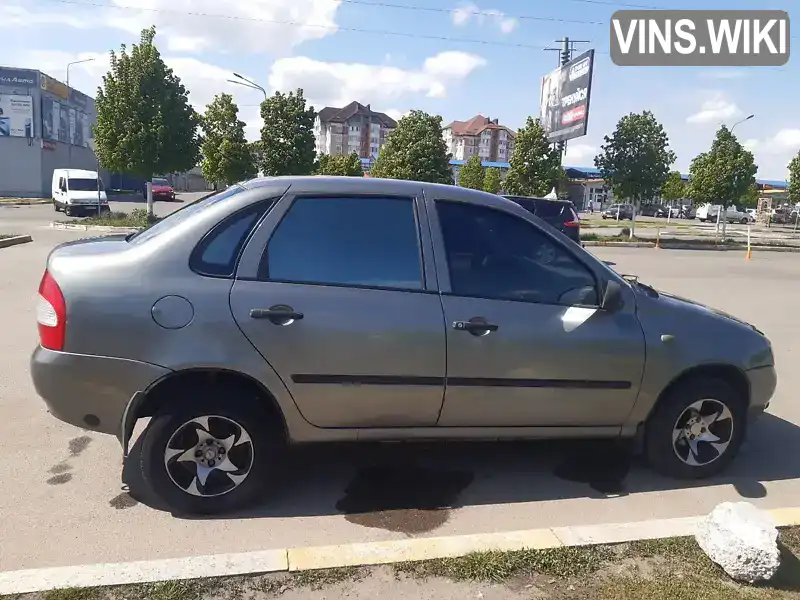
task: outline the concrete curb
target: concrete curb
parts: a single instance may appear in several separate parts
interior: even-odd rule
[[[51,204],[51,200],[42,199],[38,200],[14,200],[10,201],[0,200],[0,206],[19,206],[38,205],[42,205]]]
[[[141,228],[131,227],[111,226],[89,225],[84,225],[77,223],[63,223],[54,221],[50,223],[50,227],[54,229],[65,230],[91,231],[106,232],[128,233],[129,232],[137,231]]]
[[[659,243],[659,249],[670,250],[724,251],[737,251],[746,252],[747,248],[746,245],[742,245],[732,246],[728,245],[696,244],[667,241]],[[655,248],[655,242],[614,242],[592,241],[581,242],[584,247],[612,247],[635,248]],[[800,246],[758,245],[751,245],[751,252],[784,252],[795,253],[800,252]]]
[[[215,564],[214,577],[372,565],[463,556],[473,552],[494,550],[505,551],[619,543],[632,541],[694,535],[701,516],[626,523],[559,527],[522,531],[394,540],[314,547],[281,549],[173,559],[23,570],[0,573],[0,595],[8,595],[41,592],[57,589],[94,587],[193,579],[208,576],[208,564]],[[779,527],[800,525],[800,506],[767,511]]]
[[[0,249],[17,245],[32,242],[32,237],[29,235],[22,235],[20,236],[15,236],[13,237],[0,239]]]

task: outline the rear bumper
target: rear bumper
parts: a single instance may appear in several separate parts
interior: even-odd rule
[[[777,374],[774,366],[767,366],[746,371],[750,386],[750,417],[755,418],[764,412],[769,406],[772,397],[775,391],[777,383]]]
[[[146,363],[124,359],[58,352],[38,346],[31,358],[31,374],[35,389],[42,398],[51,414],[62,421],[86,429],[121,437],[123,416],[132,397],[169,373],[169,369]]]

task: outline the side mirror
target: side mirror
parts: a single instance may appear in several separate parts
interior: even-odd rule
[[[624,299],[621,285],[617,281],[609,280],[606,285],[605,291],[603,297],[601,308],[606,311],[611,312],[615,312],[624,306]]]

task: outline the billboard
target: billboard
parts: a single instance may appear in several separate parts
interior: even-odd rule
[[[19,137],[32,138],[34,134],[33,129],[33,100],[32,96],[20,95],[0,95],[0,137]]]
[[[41,100],[42,135],[43,140],[58,141],[82,147],[88,147],[90,125],[89,116],[83,112],[67,106],[52,98],[43,96]]]
[[[540,119],[549,142],[555,143],[586,135],[587,130],[593,69],[594,50],[589,50],[542,78],[540,106]]]

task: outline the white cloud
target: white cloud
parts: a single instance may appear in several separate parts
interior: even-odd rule
[[[446,78],[454,78],[459,79],[464,78],[477,68],[486,65],[486,60],[479,56],[459,51],[445,51],[426,59],[424,63],[424,71],[431,75]]]
[[[689,123],[698,124],[719,123],[729,119],[737,118],[743,114],[740,108],[726,97],[724,93],[720,92],[714,92],[710,98],[703,102],[699,111],[689,116],[686,120]]]
[[[773,135],[762,139],[752,138],[743,142],[744,146],[754,154],[756,163],[759,167],[758,176],[762,178],[784,180],[788,175],[788,163],[800,152],[800,129],[794,128],[783,128]]]
[[[406,111],[390,108],[391,109],[386,109],[378,112],[382,112],[396,121],[399,121],[401,118],[411,113],[407,109]]]
[[[585,166],[591,164],[598,152],[598,148],[588,144],[572,143],[568,143],[564,163],[577,166]]]
[[[453,11],[452,18],[454,25],[459,26],[464,26],[473,19],[480,25],[490,23],[497,26],[503,34],[510,34],[517,26],[517,20],[512,17],[508,17],[501,11],[494,9],[481,9],[475,4],[470,2],[463,4]]]
[[[108,7],[71,5],[67,12],[53,10],[47,4],[34,11],[26,9],[32,2],[23,0],[5,0],[4,12],[0,27],[34,27],[46,24],[65,25],[76,28],[115,28],[136,35],[144,28],[154,24],[171,52],[191,52],[211,48],[219,52],[266,52],[276,56],[287,56],[295,46],[305,41],[322,38],[337,32],[335,17],[342,0],[227,0],[223,3],[213,0],[112,0]]]
[[[421,69],[406,69],[385,65],[373,65],[358,63],[324,62],[301,56],[281,59],[273,64],[269,78],[270,89],[286,92],[302,87],[306,96],[315,106],[330,105],[341,106],[354,100],[374,102],[389,101],[406,94],[424,94],[429,97],[440,98],[445,96],[450,85],[466,77],[477,68],[487,64],[483,58],[468,53],[451,51],[441,53],[427,59]]]

